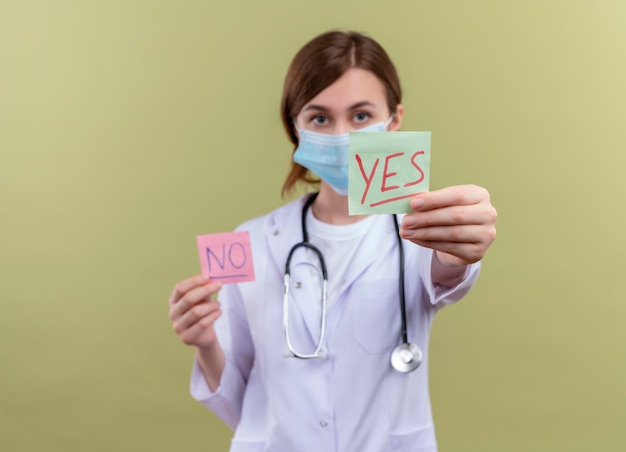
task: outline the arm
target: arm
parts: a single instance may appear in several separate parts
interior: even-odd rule
[[[192,372],[190,386],[191,395],[221,418],[230,428],[235,429],[240,419],[243,396],[253,356],[251,341],[246,328],[240,324],[246,319],[241,319],[233,310],[233,297],[226,300],[226,311],[222,313],[221,304],[212,297],[223,287],[220,283],[201,276],[196,276],[177,284],[169,300],[171,320],[175,331],[184,343],[195,347],[196,355]],[[230,347],[231,362],[225,359]],[[224,316],[220,322],[214,323]],[[233,335],[231,329],[236,330]],[[237,351],[233,352],[233,346]]]
[[[225,365],[225,357],[215,332],[214,323],[222,314],[220,302],[212,300],[212,296],[222,288],[221,283],[200,275],[182,281],[176,285],[169,300],[169,314],[175,331],[184,343],[195,347],[198,364],[211,391],[215,391],[219,385]]]

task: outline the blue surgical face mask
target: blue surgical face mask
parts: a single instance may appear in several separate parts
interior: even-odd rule
[[[294,161],[316,174],[330,186],[340,195],[344,196],[348,194],[348,171],[349,149],[349,133],[332,135],[300,129],[298,130],[299,138],[299,144],[293,156]],[[393,116],[386,122],[381,122],[356,130],[360,132],[385,132]]]

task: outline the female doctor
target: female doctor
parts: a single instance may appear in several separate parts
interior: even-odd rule
[[[352,32],[328,32],[314,38],[296,54],[285,78],[282,105],[282,120],[295,149],[282,194],[289,193],[298,183],[319,184],[317,196],[306,195],[238,228],[250,232],[256,281],[223,286],[207,277],[196,276],[177,283],[169,300],[169,313],[174,329],[184,343],[195,347],[196,355],[191,378],[191,394],[225,421],[234,431],[230,451],[341,451],[367,452],[400,451],[437,451],[428,390],[428,345],[431,322],[437,310],[464,297],[478,276],[480,261],[495,238],[495,210],[485,189],[473,185],[455,186],[416,195],[409,201],[414,213],[397,217],[393,215],[349,216],[347,194],[347,134],[351,131],[399,131],[404,114],[397,71],[383,48],[371,38]]]

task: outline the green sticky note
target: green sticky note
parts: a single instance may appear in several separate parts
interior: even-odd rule
[[[429,191],[429,177],[431,132],[351,132],[349,136],[349,215],[367,214],[408,213],[413,212],[409,205],[409,200],[414,194]]]

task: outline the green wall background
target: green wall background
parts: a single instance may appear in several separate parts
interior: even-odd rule
[[[626,312],[623,168],[626,164],[626,1],[578,1],[296,1],[10,1],[0,1],[0,451],[115,451],[226,450],[231,434],[214,415],[190,399],[187,388],[192,354],[172,333],[165,304],[174,282],[199,272],[194,235],[228,230],[283,203],[279,194],[291,150],[279,123],[278,108],[283,77],[292,55],[311,37],[334,27],[368,32],[385,46],[398,67],[405,88],[405,130],[433,131],[432,187],[471,182],[488,187],[499,213],[498,238],[487,257],[479,284],[463,302],[440,313],[432,337],[431,387],[440,451],[621,451],[625,448],[626,394]]]

